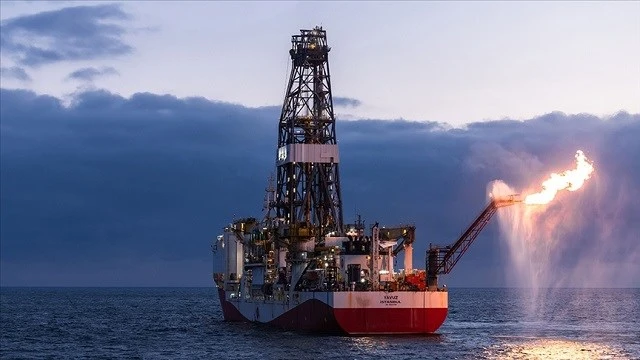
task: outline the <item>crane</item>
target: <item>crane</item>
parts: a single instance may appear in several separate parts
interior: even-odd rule
[[[398,240],[399,242],[395,247],[392,252],[392,256],[397,256],[401,252],[408,246],[411,246],[415,240],[415,226],[411,225],[404,226],[394,227],[390,228],[384,227],[380,230],[382,240]]]
[[[471,245],[493,216],[498,208],[514,205],[523,201],[518,193],[504,197],[493,198],[481,213],[460,237],[460,238],[451,245],[443,247],[431,244],[427,252],[427,287],[431,290],[437,289],[438,285],[437,281],[438,275],[448,274]]]
[[[411,225],[402,225],[395,227],[384,227],[380,229],[380,236],[382,240],[395,241],[395,247],[393,247],[388,250],[390,255],[395,258],[401,252],[405,251],[404,265],[405,271],[411,272],[412,268],[413,246],[415,239],[415,226]]]

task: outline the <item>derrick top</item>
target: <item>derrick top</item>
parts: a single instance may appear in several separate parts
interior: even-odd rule
[[[301,65],[306,60],[313,64],[321,63],[327,61],[327,55],[331,48],[327,46],[326,31],[321,27],[317,26],[310,30],[301,29],[299,35],[292,35],[292,47],[289,53],[290,53],[292,59],[296,64],[294,65]]]

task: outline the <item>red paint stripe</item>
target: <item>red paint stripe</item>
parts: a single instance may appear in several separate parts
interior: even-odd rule
[[[223,313],[224,321],[236,321],[243,322],[248,321],[233,304],[226,300],[226,292],[222,289],[218,288],[218,293]]]
[[[301,304],[281,315],[268,323],[275,326],[288,330],[297,330],[310,331],[322,333],[339,333],[343,332],[341,328],[336,321],[333,310],[330,306],[317,299],[312,299]]]
[[[350,334],[357,334],[406,333],[421,334],[434,333],[442,324],[446,319],[448,308],[404,308],[382,309],[361,309],[334,309],[334,313],[338,323],[343,330]]]

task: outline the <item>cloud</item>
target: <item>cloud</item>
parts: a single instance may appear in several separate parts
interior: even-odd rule
[[[118,71],[112,67],[103,67],[99,69],[94,67],[89,67],[85,68],[82,68],[72,72],[66,78],[70,80],[93,81],[96,77],[112,75],[119,75]]]
[[[19,80],[25,82],[29,82],[33,80],[29,75],[24,68],[14,66],[12,67],[0,67],[0,77],[10,79],[14,79]]]
[[[335,106],[344,107],[358,107],[362,104],[360,100],[354,98],[344,97],[333,97],[333,103]]]
[[[119,22],[128,20],[129,16],[121,8],[117,3],[92,6],[76,6],[15,17],[3,21],[0,30],[0,47],[4,53],[10,56],[21,65],[33,67],[56,62],[72,60],[89,60],[112,57],[132,53],[132,47],[123,41],[126,30]]]
[[[78,93],[68,108],[57,98],[27,91],[2,89],[0,95],[0,160],[1,280],[4,285],[110,285],[162,285],[161,278],[126,275],[145,268],[174,274],[171,283],[209,286],[210,242],[234,216],[260,216],[267,178],[274,169],[278,107],[251,108],[204,99],[142,93],[126,98],[101,90]],[[640,268],[628,254],[640,254],[640,246],[634,234],[640,233],[640,196],[635,189],[640,188],[640,115],[623,113],[604,119],[592,115],[552,113],[526,121],[488,121],[457,130],[442,123],[374,120],[338,121],[337,128],[341,154],[340,167],[345,220],[350,221],[359,212],[368,224],[377,220],[386,225],[414,222],[418,230],[414,264],[418,266],[429,243],[448,244],[458,237],[486,203],[486,184],[499,177],[521,190],[537,184],[549,172],[567,167],[577,147],[596,162],[597,179],[571,198],[585,205],[581,217],[601,220],[577,228],[562,251],[568,257],[584,243],[592,249],[607,233],[606,250],[598,261],[625,264],[626,280],[614,284],[640,286]],[[501,278],[507,265],[495,222],[487,227],[444,283],[460,286],[503,286]],[[95,274],[65,278],[54,274]],[[576,254],[592,254],[584,249]]]

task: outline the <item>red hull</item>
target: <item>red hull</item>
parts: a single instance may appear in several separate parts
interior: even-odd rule
[[[333,311],[343,331],[350,334],[404,334],[427,333],[434,333],[442,324],[445,320],[447,315],[447,308],[402,308],[392,309],[334,309]]]
[[[218,293],[223,313],[223,316],[226,321],[239,321],[237,322],[250,321],[244,317],[236,307],[228,301],[226,300],[225,291],[219,288],[218,289]]]
[[[448,312],[448,308],[334,308],[316,299],[306,301],[270,321],[262,322],[286,330],[298,330],[325,333],[337,333],[357,335],[362,334],[426,334],[435,333],[445,320]],[[251,320],[244,316],[231,302],[227,301],[223,290],[218,289],[224,317],[226,321],[259,322],[259,318]]]

